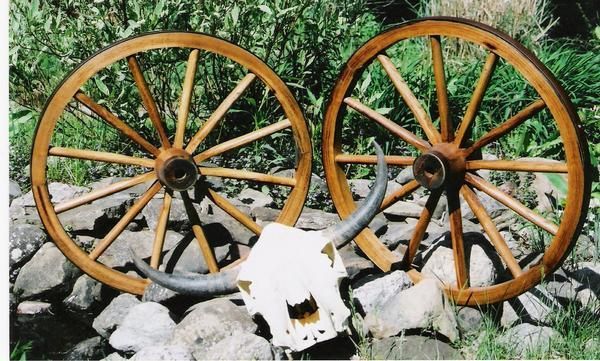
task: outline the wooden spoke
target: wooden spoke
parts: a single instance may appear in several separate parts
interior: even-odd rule
[[[209,244],[207,239],[201,226],[200,220],[196,210],[187,193],[188,192],[181,192],[182,200],[183,198],[185,208],[192,225],[192,230],[197,241],[206,263],[210,273],[215,273],[219,272],[219,268],[215,257],[212,249]]]
[[[105,107],[95,102],[81,91],[78,91],[74,97],[77,101],[86,107],[134,142],[144,150],[156,156],[158,155],[160,151],[137,132],[125,123]]]
[[[553,235],[556,235],[558,231],[558,226],[543,217],[527,207],[517,200],[496,187],[482,178],[472,174],[468,173],[465,176],[465,180],[469,183],[490,196],[534,224],[545,230]]]
[[[206,137],[224,116],[235,102],[252,83],[256,77],[253,73],[249,73],[243,78],[226,98],[220,104],[189,142],[186,147],[186,151],[191,154],[193,154],[197,148]]]
[[[200,167],[199,170],[201,175],[206,176],[212,176],[244,180],[248,180],[256,182],[263,183],[294,187],[297,181],[293,178],[277,176],[249,171],[225,168],[209,167]]]
[[[226,199],[213,190],[208,188],[208,195],[211,200],[219,207],[251,231],[259,236],[262,231],[262,227],[257,224],[247,215],[242,212],[238,209]]]
[[[457,285],[458,288],[469,288],[469,275],[466,261],[463,237],[462,218],[460,205],[459,194],[458,190],[452,189],[447,189],[447,197],[449,213],[450,230],[453,250]]]
[[[93,191],[77,198],[66,201],[55,206],[56,215],[61,213],[79,206],[85,204],[92,202],[100,198],[110,195],[156,178],[155,172],[151,171],[110,185],[104,188]]]
[[[395,87],[406,103],[425,132],[430,142],[434,144],[441,142],[441,137],[427,113],[403,79],[390,59],[386,55],[380,54],[377,58],[390,78]]]
[[[430,144],[417,136],[403,127],[395,123],[391,120],[363,104],[358,100],[347,96],[344,100],[344,102],[353,109],[381,125],[393,134],[422,151],[426,150],[430,148]]]
[[[49,155],[63,157],[96,161],[112,163],[132,165],[136,165],[148,168],[154,168],[154,160],[146,158],[141,158],[129,156],[113,153],[79,149],[60,147],[51,147],[48,152]]]
[[[127,59],[130,70],[132,74],[141,97],[150,118],[159,136],[160,141],[163,148],[169,148],[170,144],[165,128],[158,109],[146,81],[141,68],[137,60],[136,56],[129,56]]]
[[[495,69],[498,62],[498,56],[494,53],[490,53],[487,58],[480,76],[468,106],[464,116],[456,133],[456,137],[454,140],[454,144],[461,146],[465,140],[465,136],[468,132],[479,111],[479,107],[487,89]]]
[[[336,162],[340,163],[349,164],[377,164],[377,157],[374,155],[367,155],[345,154],[338,154],[335,158]],[[398,156],[392,155],[388,155],[384,157],[387,165],[404,166],[409,166],[413,164],[415,159],[414,157]]]
[[[198,49],[192,49],[188,58],[186,71],[183,85],[178,114],[175,137],[173,144],[174,147],[179,148],[183,147],[184,138],[187,121],[189,117],[189,113],[190,105],[193,93],[194,81],[197,66],[199,51]]]
[[[158,268],[163,248],[168,223],[172,200],[172,196],[169,192],[165,191],[162,208],[159,216],[155,233],[155,237],[153,245],[153,249],[151,257],[150,266],[156,269]]]
[[[432,192],[428,198],[424,208],[415,227],[413,234],[409,242],[408,248],[403,258],[403,264],[408,268],[410,267],[429,224],[432,216],[436,208],[443,190],[439,189]]]
[[[449,114],[449,110],[446,84],[444,66],[440,36],[431,36],[430,39],[432,54],[432,58],[436,88],[440,121],[441,137],[443,141],[448,142],[452,141],[453,135],[453,126]]]
[[[467,149],[466,154],[470,154],[488,144],[500,138],[525,121],[529,119],[546,107],[544,100],[538,99],[520,111],[512,117],[500,125],[488,132]]]
[[[419,183],[413,179],[401,187],[384,198],[380,207],[380,211],[384,211],[399,200],[409,195],[413,192],[420,187]]]
[[[472,161],[467,161],[466,166],[466,170],[474,170],[481,169],[510,171],[529,172],[562,173],[568,173],[567,163],[556,161],[544,161],[508,160],[474,160]]]
[[[140,212],[147,204],[160,190],[162,186],[157,180],[133,205],[103,239],[99,242],[88,256],[90,259],[95,260],[104,253],[104,252],[122,232],[126,227]]]
[[[486,210],[479,200],[476,194],[468,186],[463,185],[461,189],[461,194],[468,204],[479,221],[485,232],[489,237],[493,245],[500,256],[504,261],[511,273],[515,278],[521,275],[523,272],[504,239],[500,234],[496,226]]]
[[[194,157],[195,162],[199,163],[209,158],[237,148],[270,135],[278,131],[282,130],[291,126],[291,122],[287,119],[278,122],[257,130],[221,143],[199,154]]]
[[[470,101],[465,112],[465,114],[458,130],[454,142],[456,144],[460,147],[465,140],[465,136],[468,132],[473,121],[477,114],[495,68],[499,57],[494,53],[490,53],[487,58],[480,76]]]

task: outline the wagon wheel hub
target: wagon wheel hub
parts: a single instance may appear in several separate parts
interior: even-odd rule
[[[198,169],[191,155],[182,149],[170,148],[169,149],[162,151],[156,160],[155,171],[160,182],[165,186],[174,191],[184,191],[193,187],[198,180],[199,176]]]
[[[465,158],[461,150],[455,145],[451,143],[441,143],[434,146],[416,159],[413,164],[413,169],[414,177],[420,185],[430,190],[440,189],[443,186],[461,186],[464,177],[465,167]]]

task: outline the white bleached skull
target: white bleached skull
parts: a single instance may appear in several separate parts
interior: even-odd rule
[[[238,285],[249,313],[262,315],[270,327],[274,345],[287,347],[295,351],[303,350],[319,342],[336,337],[338,333],[347,330],[348,319],[350,312],[341,299],[339,289],[340,282],[347,274],[341,258],[332,241],[324,237],[321,231],[305,231],[280,224],[272,223],[264,228],[259,239],[242,267],[238,276]]]

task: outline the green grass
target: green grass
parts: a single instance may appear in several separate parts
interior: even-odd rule
[[[16,360],[23,361],[27,360],[27,353],[31,351],[32,347],[32,341],[20,342],[22,341],[17,341],[17,342],[12,350],[10,354],[10,360]]]

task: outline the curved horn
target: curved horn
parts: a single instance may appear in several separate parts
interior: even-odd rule
[[[236,280],[240,267],[238,266],[226,271],[216,274],[206,275],[192,274],[194,275],[170,274],[156,270],[151,267],[141,259],[135,255],[134,251],[130,249],[133,261],[138,269],[154,282],[166,288],[177,292],[183,294],[206,298],[207,297],[232,293],[238,290]]]
[[[359,208],[354,211],[351,215],[341,222],[323,231],[324,236],[333,241],[337,248],[342,247],[358,235],[372,220],[379,211],[382,202],[384,198],[387,186],[387,166],[385,162],[383,151],[376,141],[371,142],[375,148],[377,156],[377,164],[375,184],[366,198]]]

